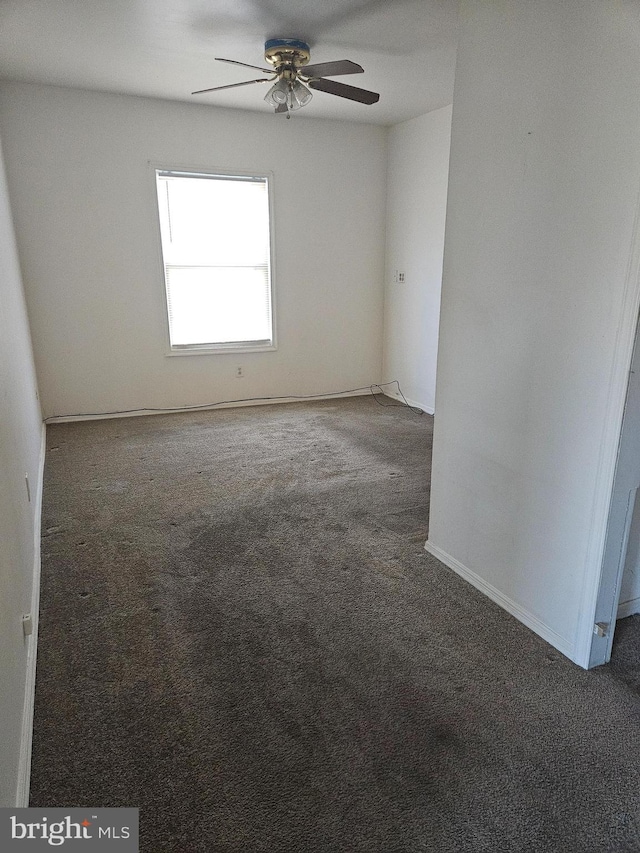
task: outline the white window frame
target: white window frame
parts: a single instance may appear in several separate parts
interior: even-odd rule
[[[274,226],[273,173],[260,170],[251,171],[243,170],[213,169],[209,167],[170,165],[149,161],[154,202],[153,206],[156,224],[157,246],[159,262],[159,277],[161,284],[162,307],[164,319],[165,355],[169,357],[177,356],[181,357],[188,356],[217,355],[228,353],[266,352],[277,350],[275,250]],[[236,178],[255,178],[266,181],[269,217],[269,260],[272,340],[270,344],[232,343],[215,343],[203,345],[173,346],[171,340],[167,290],[157,187],[157,176],[158,172],[172,172],[178,174]]]

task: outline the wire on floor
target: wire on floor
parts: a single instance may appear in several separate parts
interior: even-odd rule
[[[380,385],[372,385],[371,388],[372,394],[379,406],[386,407],[400,407],[407,408],[414,414],[419,415],[423,415],[424,411],[420,408],[412,405],[408,402],[397,379],[391,382]],[[384,386],[396,384],[398,392],[403,402],[393,403],[383,403],[378,399],[378,395],[372,390],[375,388],[379,388],[383,396],[385,392],[381,390],[384,384]]]
[[[117,410],[105,412],[80,413],[52,416],[44,420],[45,425],[62,419],[77,418],[91,418],[150,413],[170,413],[186,411],[197,411],[206,410],[221,406],[255,402],[266,402],[323,399],[369,390],[378,404],[384,407],[397,407],[408,408],[412,413],[420,415],[424,414],[422,409],[410,405],[406,399],[397,380],[391,382],[376,384],[324,394],[304,395],[293,395],[254,397],[231,400],[227,400],[189,406],[173,407],[146,407],[123,410]],[[404,402],[390,403],[381,403],[378,397],[387,393],[382,389],[393,385],[397,386],[397,392]]]

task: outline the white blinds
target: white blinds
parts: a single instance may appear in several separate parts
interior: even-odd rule
[[[172,348],[242,345],[267,345],[272,343],[272,330],[268,185],[266,178],[250,178],[161,171],[156,172],[169,323]]]

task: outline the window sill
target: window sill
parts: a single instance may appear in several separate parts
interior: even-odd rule
[[[176,348],[172,348],[164,354],[171,357],[176,356],[193,356],[229,354],[276,351],[278,345],[274,344],[248,345],[237,344],[229,345],[219,345]]]

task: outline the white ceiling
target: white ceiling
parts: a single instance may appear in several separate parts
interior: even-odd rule
[[[305,116],[346,119],[386,125],[409,119],[452,102],[459,0],[237,0],[0,0],[0,74],[2,78],[172,99],[219,106],[272,112],[263,100],[267,87],[257,85],[192,97],[192,90],[259,78],[261,73],[213,60],[216,55],[263,67],[264,40],[275,37],[299,38],[311,44],[311,63],[349,59],[362,65],[366,73],[341,79],[348,84],[380,92],[380,102],[369,107],[318,91],[304,111]]]

